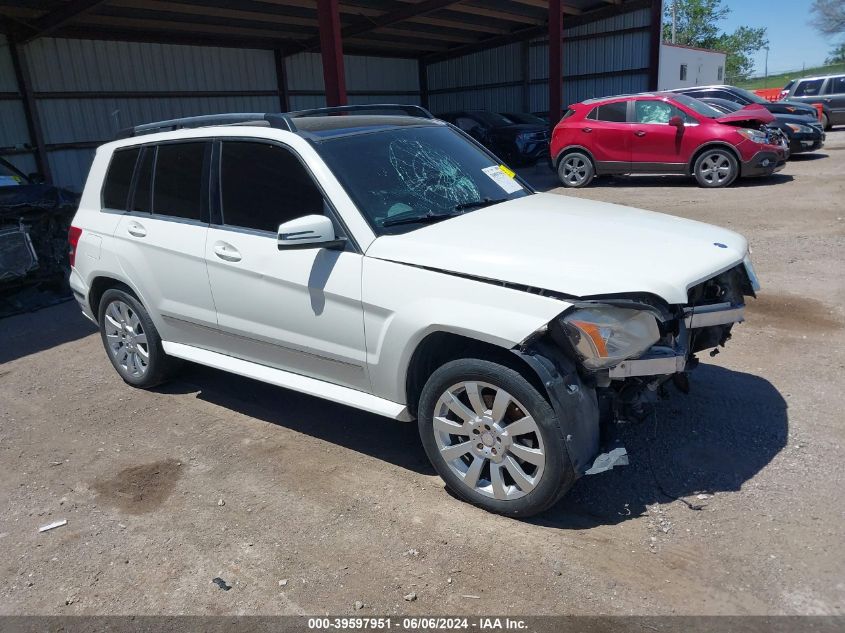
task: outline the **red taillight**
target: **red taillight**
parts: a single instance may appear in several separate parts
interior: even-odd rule
[[[75,257],[78,244],[82,234],[82,229],[77,227],[71,226],[68,233],[69,253],[69,262],[71,267],[73,267],[75,263]]]

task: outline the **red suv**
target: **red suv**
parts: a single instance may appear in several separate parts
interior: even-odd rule
[[[750,106],[730,114],[725,114],[696,99],[677,93],[649,93],[588,100],[571,106],[553,131],[551,154],[562,184],[567,187],[584,187],[597,175],[645,173],[693,175],[701,187],[721,187],[729,185],[739,176],[765,176],[782,169],[788,156],[787,149],[769,134],[762,125],[772,120],[772,115],[764,109]]]

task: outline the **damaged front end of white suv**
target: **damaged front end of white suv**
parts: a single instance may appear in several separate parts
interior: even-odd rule
[[[754,295],[760,287],[750,259],[747,255],[742,262],[690,288],[686,305],[672,305],[653,295],[617,295],[579,300],[557,318],[536,332],[513,350],[541,376],[560,419],[573,422],[566,440],[577,474],[597,474],[628,463],[626,449],[615,440],[614,427],[616,423],[641,421],[648,416],[657,397],[666,396],[666,385],[671,382],[680,392],[689,393],[688,373],[698,365],[696,354],[709,350],[712,357],[730,339],[733,326],[744,320],[745,297]]]

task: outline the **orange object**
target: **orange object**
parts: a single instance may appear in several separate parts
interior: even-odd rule
[[[757,95],[771,102],[774,102],[780,100],[781,88],[773,88],[771,89],[759,89],[752,91]]]
[[[816,108],[818,116],[819,121],[821,121],[823,116],[823,105],[820,103],[813,103],[812,105]]]

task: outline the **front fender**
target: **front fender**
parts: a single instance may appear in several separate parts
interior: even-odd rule
[[[406,404],[406,375],[415,349],[426,336],[435,332],[452,333],[493,345],[509,351],[570,306],[567,302],[554,298],[448,273],[372,258],[364,258],[362,293],[368,369],[374,394],[393,401]]]

